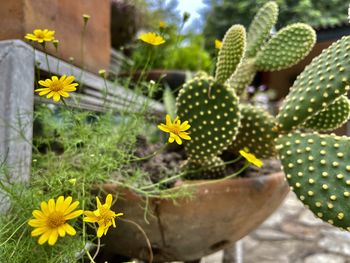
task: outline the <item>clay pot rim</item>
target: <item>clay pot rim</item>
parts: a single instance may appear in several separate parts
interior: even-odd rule
[[[244,191],[251,191],[251,185],[255,183],[262,183],[268,181],[280,181],[281,185],[286,180],[283,172],[281,171],[261,176],[249,177],[243,177],[223,179],[211,180],[190,180],[182,181],[181,184],[174,187],[168,192],[171,193],[180,189],[186,187],[190,190],[196,190],[196,192],[202,192],[221,193],[223,188],[227,190],[238,189],[243,192]],[[109,193],[114,194],[122,191],[132,195],[140,198],[144,198],[145,196],[129,188],[123,186],[115,182],[110,182],[99,185],[99,189],[102,189],[105,193]],[[158,197],[149,197],[150,200],[163,200],[167,198],[160,196]]]

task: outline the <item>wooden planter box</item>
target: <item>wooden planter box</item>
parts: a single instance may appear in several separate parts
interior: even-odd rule
[[[24,39],[25,33],[31,33],[35,28],[55,30],[56,32],[55,36],[60,41],[59,54],[56,53],[54,47],[50,42],[47,46],[49,53],[62,59],[68,61],[69,57],[74,57],[74,64],[81,67],[82,66],[81,51],[81,38],[83,26],[83,20],[82,15],[87,14],[91,16],[87,28],[85,38],[85,68],[90,71],[95,72],[102,68],[106,69],[109,67],[110,55],[110,0],[11,0],[0,0],[0,40],[13,39]]]

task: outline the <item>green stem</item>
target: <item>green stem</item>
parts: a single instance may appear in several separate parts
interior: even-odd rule
[[[96,258],[99,252],[101,244],[100,238],[98,238],[97,241],[97,248],[93,257],[93,260]]]
[[[140,161],[147,160],[155,156],[164,150],[167,146],[167,144],[164,145],[159,149],[151,154],[147,156],[138,158],[131,159],[130,162]]]
[[[71,115],[75,123],[75,124],[79,126],[80,125],[80,121],[76,118],[74,113],[71,109],[67,104],[64,98],[62,96],[61,100],[63,104],[66,109]]]
[[[46,48],[46,45],[44,41],[42,44],[42,45],[45,55],[45,57],[47,65],[48,71],[51,78],[52,76],[52,75],[49,63],[48,56]]]
[[[27,222],[27,219],[26,221],[21,224],[21,225],[17,227],[13,233],[2,243],[1,242],[0,247],[7,243],[16,233],[19,229],[23,227]]]

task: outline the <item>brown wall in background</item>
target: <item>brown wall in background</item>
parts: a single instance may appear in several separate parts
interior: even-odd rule
[[[85,41],[85,68],[90,71],[95,72],[102,68],[109,68],[111,40],[110,42],[110,0],[6,0],[0,0],[0,40],[11,39],[24,39],[24,34],[32,32],[34,28],[56,30],[55,36],[60,41],[59,56],[50,42],[48,45],[48,49],[51,54],[66,60],[70,57],[74,57],[76,65],[82,67],[81,50],[81,37],[83,26],[83,20],[82,15],[87,14],[91,16],[87,27]]]

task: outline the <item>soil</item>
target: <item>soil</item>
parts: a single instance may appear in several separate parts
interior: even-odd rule
[[[174,143],[175,144],[168,144],[166,148],[151,158],[137,163],[139,167],[150,175],[150,180],[154,183],[180,172],[181,163],[187,159],[186,154],[183,146],[180,146]],[[255,167],[254,165],[250,165],[246,170],[239,175],[241,177],[246,177],[263,176],[280,171],[280,162],[277,160],[263,160],[264,164],[262,168]],[[155,152],[163,147],[163,144],[151,144],[143,137],[139,137],[136,146],[135,155],[140,158],[151,155]],[[246,163],[243,157],[241,160],[233,164],[227,165],[226,170],[226,176],[231,174],[238,170]],[[237,158],[237,155],[225,151],[220,157],[226,162]],[[176,183],[175,181],[166,185],[166,188],[172,187]]]

